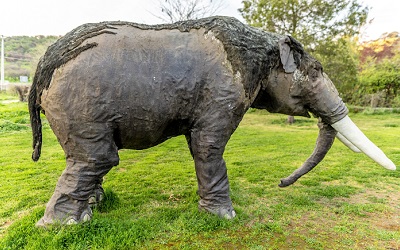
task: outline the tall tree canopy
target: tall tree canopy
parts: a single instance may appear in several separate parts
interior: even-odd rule
[[[320,41],[339,37],[352,36],[358,33],[360,26],[366,22],[368,11],[368,7],[364,7],[355,0],[242,0],[244,7],[239,10],[248,24],[265,30],[282,34],[290,34],[302,42],[306,48],[311,49]]]

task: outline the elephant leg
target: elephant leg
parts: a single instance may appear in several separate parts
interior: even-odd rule
[[[187,136],[189,147],[195,163],[195,166],[198,183],[198,193],[200,197],[199,206],[199,210],[209,212],[217,215],[220,217],[230,219],[236,216],[229,194],[229,185],[226,166],[225,162],[222,156],[229,136],[221,137],[221,133],[198,131],[200,132],[192,132],[190,136]]]
[[[92,208],[97,207],[102,201],[104,197],[104,190],[102,186],[103,180],[103,178],[102,177],[96,185],[94,189],[94,190],[90,196],[88,200],[89,206]]]
[[[46,207],[45,215],[38,221],[37,226],[44,226],[48,224],[58,223],[65,224],[74,224],[90,220],[92,216],[92,211],[90,207],[90,201],[93,196],[100,198],[102,191],[101,183],[103,178],[109,171],[114,166],[118,165],[119,160],[117,147],[113,141],[112,132],[108,126],[99,124],[93,124],[90,126],[82,125],[74,126],[74,132],[69,133],[66,139],[59,135],[59,139],[67,156],[67,164],[66,168],[59,179],[54,192]],[[63,144],[64,140],[67,143]]]

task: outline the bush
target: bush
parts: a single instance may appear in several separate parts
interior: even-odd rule
[[[19,98],[19,101],[24,102],[26,102],[28,99],[29,91],[30,87],[31,86],[27,85],[15,84],[17,85],[12,85],[11,90],[13,92],[17,94]]]

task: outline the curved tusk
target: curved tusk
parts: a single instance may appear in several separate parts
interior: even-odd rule
[[[336,138],[338,139],[346,146],[354,152],[357,153],[361,153],[361,150],[355,146],[342,135],[343,134],[337,133]]]
[[[347,115],[344,118],[337,122],[331,125],[337,132],[341,133],[344,137],[365,154],[373,160],[385,168],[391,170],[395,170],[396,168],[395,164],[373,143],[369,140],[353,122]]]

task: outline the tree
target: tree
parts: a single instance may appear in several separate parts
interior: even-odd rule
[[[321,41],[312,53],[315,58],[321,62],[324,67],[324,71],[327,72],[332,81],[334,82],[342,98],[347,102],[352,102],[354,98],[354,87],[358,84],[359,66],[359,55],[357,49],[357,39],[343,37],[336,40]]]
[[[322,63],[324,70],[335,84],[342,97],[346,102],[351,100],[354,87],[358,82],[358,55],[353,37],[358,34],[361,26],[366,23],[368,12],[368,7],[364,7],[355,0],[243,0],[243,7],[239,10],[244,18],[250,25],[261,28],[264,30],[282,34],[288,34],[301,41],[306,50]]]
[[[250,25],[264,29],[264,30],[282,34],[289,34],[301,41],[308,50],[314,50],[316,45],[321,41],[345,36],[350,37],[359,33],[359,28],[366,22],[368,11],[368,7],[364,7],[355,0],[242,0],[244,7],[239,10],[244,18]]]
[[[306,50],[309,52],[324,65],[324,70],[329,74],[331,79],[335,84],[345,101],[352,99],[351,90],[357,82],[358,64],[357,56],[351,48],[351,37],[359,33],[360,28],[366,21],[368,13],[368,7],[364,7],[355,0],[242,0],[243,8],[239,9],[244,19],[251,25],[260,28],[264,30],[281,34],[288,34],[301,41]],[[288,121],[294,121],[289,116]]]
[[[159,0],[159,5],[161,9],[162,16],[156,16],[166,22],[171,22],[182,21],[192,19],[196,19],[212,15],[221,9],[223,5],[223,0]]]
[[[55,36],[38,36],[34,37],[24,36],[14,36],[7,38],[5,45],[5,76],[7,80],[14,81],[18,81],[20,76],[24,75],[26,76],[33,77],[39,59],[44,53],[49,45],[59,38]]]
[[[392,57],[387,57],[382,59],[378,62],[377,58],[369,57],[366,61],[360,74],[360,84],[365,90],[368,93],[376,94],[377,93],[382,93],[384,101],[381,105],[388,106],[399,106],[398,88],[400,90],[400,52],[398,52]],[[372,107],[377,105],[372,105],[372,101],[371,103]]]
[[[400,86],[400,35],[398,32],[384,33],[380,38],[372,41],[366,41],[356,46],[356,48],[359,53],[360,60],[358,84],[354,90],[352,103],[358,105],[375,107],[379,106],[394,107],[400,107],[400,93],[398,90]]]

